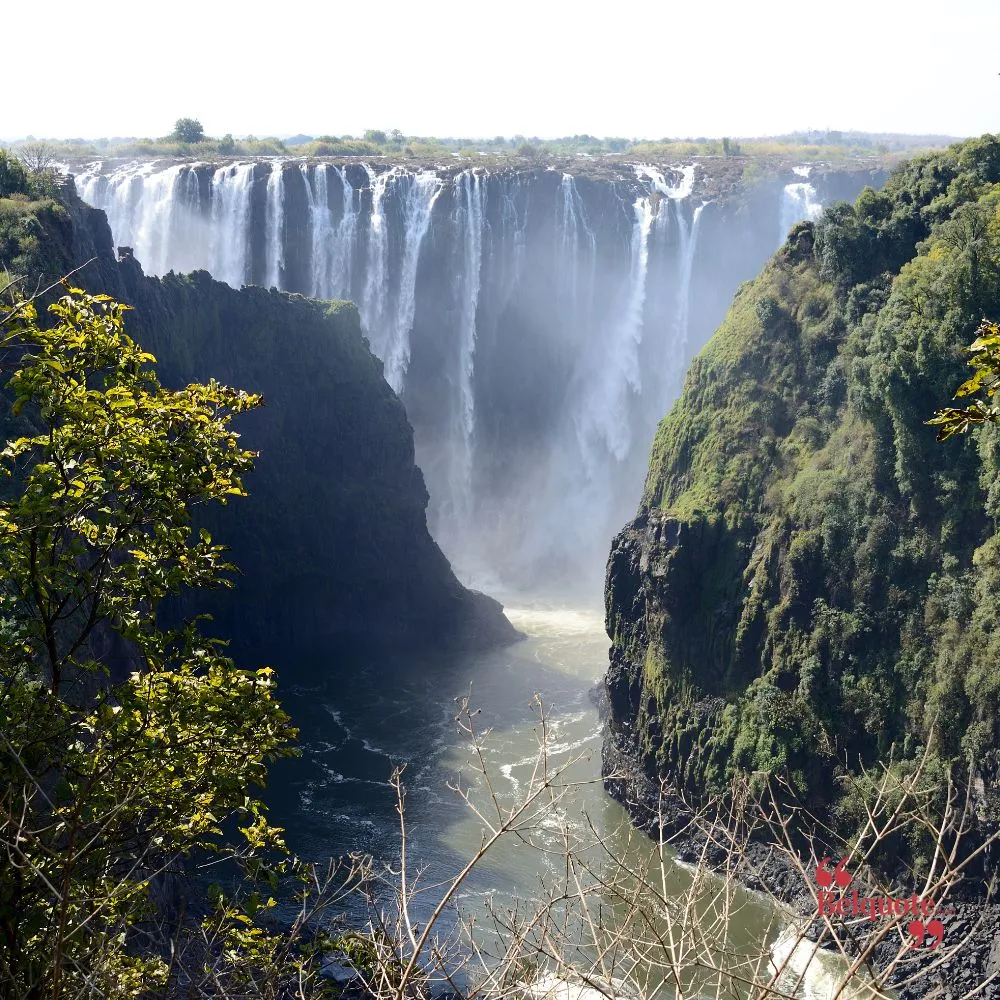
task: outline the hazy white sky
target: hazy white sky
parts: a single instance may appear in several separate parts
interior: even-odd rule
[[[198,117],[209,134],[359,134],[366,128],[399,128],[406,134],[485,136],[520,133],[545,137],[578,133],[635,137],[772,134],[809,127],[963,135],[1000,130],[1000,2],[996,0],[673,0],[602,3],[547,0],[372,2],[361,0],[244,0],[105,0],[89,5],[53,0],[44,4],[2,3],[1,32],[8,39],[39,41],[4,46],[4,76],[21,84],[0,103],[0,138],[167,134],[178,116]]]

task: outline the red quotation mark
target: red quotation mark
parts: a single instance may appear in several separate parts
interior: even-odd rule
[[[846,869],[847,859],[842,859],[831,873],[826,866],[831,861],[831,857],[825,857],[820,862],[816,870],[815,877],[819,886],[827,889],[835,884],[840,888],[845,888],[851,883],[851,875]]]
[[[928,935],[933,938],[933,942],[928,946],[930,950],[934,950],[942,943],[945,930],[943,922],[939,919],[935,918],[926,923],[920,920],[912,920],[907,927],[907,931],[914,939],[911,948],[920,948]]]

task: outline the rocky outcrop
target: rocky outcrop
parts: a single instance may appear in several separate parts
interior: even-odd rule
[[[427,530],[427,490],[414,458],[413,435],[401,403],[384,380],[381,364],[370,351],[353,304],[323,302],[251,286],[238,292],[203,273],[148,278],[131,252],[116,258],[105,214],[83,205],[69,189],[65,196],[70,222],[52,236],[51,275],[84,265],[71,279],[91,291],[104,291],[135,307],[126,320],[128,331],[155,356],[161,382],[176,386],[211,378],[264,395],[265,407],[242,416],[237,425],[245,446],[260,453],[255,471],[246,478],[249,497],[204,515],[203,524],[228,547],[239,572],[234,590],[197,595],[197,609],[214,615],[211,631],[231,641],[234,655],[273,662],[294,678],[300,657],[352,647],[398,649],[486,648],[518,638],[496,601],[462,586]]]

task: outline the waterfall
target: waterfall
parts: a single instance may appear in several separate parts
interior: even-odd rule
[[[666,197],[676,200],[683,200],[689,197],[693,189],[696,176],[696,165],[693,164],[675,168],[680,174],[680,179],[677,185],[671,185],[667,183],[661,170],[646,164],[635,164],[634,170],[638,179],[651,181],[654,190]]]
[[[352,291],[353,265],[360,207],[358,196],[347,177],[346,168],[335,168],[341,183],[343,208],[341,218],[337,227],[331,259],[331,273],[330,282],[326,293],[328,297],[351,298]]]
[[[506,303],[520,280],[523,271],[527,245],[526,239],[528,218],[526,187],[521,176],[516,173],[504,178],[500,196],[500,229],[499,238],[501,246],[495,253],[499,258],[498,278],[500,286],[497,290],[498,300],[502,303]]]
[[[815,221],[822,213],[823,205],[818,201],[815,188],[807,181],[785,184],[782,194],[780,208],[778,246],[783,245],[792,226],[801,221]]]
[[[483,249],[484,206],[485,194],[482,178],[473,170],[465,170],[455,179],[455,223],[459,238],[460,267],[455,277],[458,311],[457,408],[456,419],[458,434],[456,453],[451,464],[450,498],[454,513],[465,521],[471,512],[472,488],[473,442],[475,427],[475,402],[473,383],[475,367],[476,317],[479,298]]]
[[[267,183],[266,247],[267,275],[264,285],[268,287],[283,288],[284,258],[284,164],[280,161],[274,161]]]
[[[360,306],[363,324],[376,352],[384,362],[386,379],[396,392],[401,391],[404,377],[410,361],[410,334],[414,321],[417,272],[421,247],[430,225],[433,208],[444,186],[440,178],[432,171],[407,172],[398,167],[377,174],[366,165],[371,195],[364,288]],[[393,233],[385,208],[389,198],[402,204],[402,231]],[[350,228],[356,225],[356,217],[351,218],[345,213],[345,221]],[[402,247],[401,256],[392,254],[393,247]],[[345,203],[349,186],[345,180]],[[343,241],[353,237],[345,231]]]
[[[577,433],[588,475],[593,478],[599,465],[602,452],[610,453],[618,462],[624,460],[629,453],[632,437],[628,396],[641,392],[641,372],[639,362],[639,348],[643,335],[643,310],[645,302],[649,255],[649,236],[654,217],[653,201],[648,197],[639,197],[633,204],[634,223],[630,248],[630,264],[623,302],[611,338],[598,359],[598,367],[582,400],[582,411],[577,414]]]
[[[694,209],[690,226],[685,221],[681,201],[674,201],[680,237],[677,283],[677,301],[674,317],[674,334],[672,346],[674,353],[682,357],[686,356],[688,345],[690,306],[690,287],[697,244],[699,225],[706,201]]]
[[[404,199],[404,244],[394,320],[383,355],[387,382],[399,393],[410,361],[410,335],[414,321],[417,272],[421,247],[430,225],[434,205],[443,189],[443,184],[433,171],[422,171],[407,178],[407,189]]]
[[[588,221],[585,208],[572,175],[564,172],[560,186],[560,199],[557,203],[557,219],[558,250],[566,274],[564,292],[573,309],[581,306],[579,291],[581,258],[586,258],[589,262],[586,280],[588,295],[593,295],[593,274],[596,263],[596,236]]]
[[[88,172],[81,176],[77,186],[83,198],[106,212],[118,245],[132,246],[139,260],[155,274],[167,270],[172,230],[176,229],[175,214],[185,212],[184,200],[175,190],[186,166],[175,165],[161,171],[155,171],[152,164],[129,164],[107,176]]]
[[[385,313],[388,304],[387,261],[388,248],[387,227],[384,212],[384,199],[387,186],[395,174],[395,170],[387,170],[378,175],[366,163],[364,167],[368,176],[371,202],[368,224],[366,279],[361,300],[359,304],[364,327],[372,339],[373,348],[384,360],[386,344],[384,338],[386,326]]]
[[[311,240],[310,265],[311,281],[310,294],[320,298],[327,296],[330,283],[331,264],[335,236],[329,204],[328,174],[331,168],[326,164],[318,164],[312,171],[304,164],[299,166],[305,184],[308,202]]]
[[[202,268],[235,287],[254,281],[317,297],[355,299],[372,349],[382,360],[386,380],[402,397],[414,430],[414,447],[430,493],[428,522],[459,570],[486,565],[513,585],[600,564],[611,532],[634,510],[657,422],[670,406],[692,355],[712,332],[738,282],[754,274],[774,250],[774,210],[720,213],[710,231],[698,190],[702,165],[607,165],[608,179],[583,179],[571,172],[452,166],[422,169],[404,163],[371,165],[269,160],[258,162],[93,164],[75,178],[80,197],[106,211],[116,243],[131,245],[148,274]],[[787,178],[780,208],[782,231],[799,218],[815,217],[820,206],[803,168]],[[740,192],[756,208],[773,202],[774,187]],[[871,177],[858,174],[858,191]]]
[[[211,184],[211,197],[212,239],[206,266],[218,279],[238,288],[249,280],[250,206],[254,164],[248,163],[220,167],[213,174]]]
[[[310,281],[309,294],[319,298],[350,298],[353,262],[359,209],[356,193],[348,180],[344,169],[321,163],[310,169],[307,165],[300,165],[307,196],[310,233]],[[338,224],[334,226],[334,216],[330,206],[330,174],[336,177],[341,191],[342,213]]]

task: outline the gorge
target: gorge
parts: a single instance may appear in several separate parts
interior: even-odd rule
[[[723,316],[731,294],[780,244],[789,225],[885,176],[879,164],[781,168],[762,181],[749,182],[724,161],[682,165],[571,161],[551,166],[433,165],[272,160],[263,162],[94,164],[75,172],[82,199],[106,211],[117,244],[130,246],[150,274],[203,269],[234,287],[254,283],[322,298],[348,298],[358,303],[363,327],[414,427],[417,461],[428,483],[430,530],[464,577],[487,589],[558,596],[580,589],[591,602],[598,596],[608,539],[632,511],[642,483],[653,428],[679,390],[687,364]]]
[[[733,411],[770,414],[795,371],[806,388],[836,402],[839,383],[812,384],[831,347],[825,297],[798,275],[768,293],[770,275],[805,265],[820,205],[883,179],[876,167],[791,169],[753,185],[716,164],[419,168],[279,160],[253,163],[108,165],[77,173],[76,189],[95,211],[67,191],[72,237],[53,224],[51,242],[66,249],[65,266],[91,260],[88,282],[134,305],[131,327],[171,385],[213,375],[264,393],[266,408],[239,421],[248,445],[262,451],[246,500],[205,520],[244,572],[233,594],[202,601],[242,662],[267,656],[278,666],[283,701],[301,731],[302,760],[276,764],[269,802],[296,849],[312,859],[364,849],[390,868],[402,847],[390,774],[403,763],[411,797],[408,854],[435,879],[446,880],[478,846],[482,829],[443,788],[467,768],[450,698],[472,687],[490,737],[486,757],[496,779],[466,785],[478,809],[514,805],[530,781],[539,739],[527,706],[536,691],[543,696],[552,765],[580,755],[576,797],[544,813],[535,832],[536,855],[507,851],[468,882],[465,906],[531,898],[538,881],[556,877],[561,840],[597,830],[616,853],[656,861],[654,841],[633,841],[626,810],[603,793],[601,773],[620,763],[651,780],[681,771],[692,788],[710,788],[718,773],[719,692],[743,712],[747,664],[730,656],[723,627],[746,578],[740,564],[752,527],[722,523],[704,508],[713,493],[664,449],[679,421],[693,437],[727,425]],[[751,897],[719,940],[777,957],[795,955],[795,928],[786,911]],[[705,481],[727,492],[726,511],[739,513],[740,474],[759,468],[771,432],[728,436],[732,464]],[[602,726],[590,690],[607,668],[605,632],[594,605],[609,540],[642,495],[639,513],[613,543],[605,625],[613,643],[608,728]],[[701,350],[735,289],[735,311],[762,327],[748,352],[732,352],[731,317]],[[808,974],[789,988],[806,997],[826,995],[840,975],[836,961],[803,962]],[[463,589],[426,531],[424,474],[430,527],[465,581],[503,596],[521,643],[489,598]],[[693,484],[680,511],[653,510],[664,480],[675,475]],[[690,668],[707,685],[727,665],[745,672],[688,706]],[[652,431],[680,391],[681,399],[658,432],[644,495],[641,488]],[[671,893],[682,892],[686,868],[668,860]],[[809,405],[795,394],[781,403],[792,416]],[[810,790],[823,794],[824,776],[810,769]],[[802,336],[789,318],[807,316]]]

